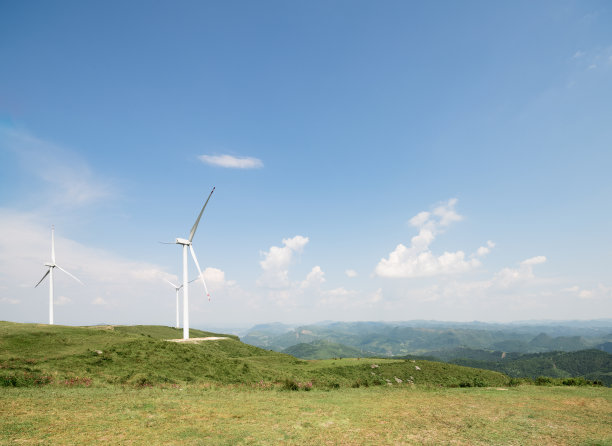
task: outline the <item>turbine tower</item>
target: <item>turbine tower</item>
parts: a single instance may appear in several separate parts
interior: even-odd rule
[[[175,243],[183,246],[183,251],[182,255],[183,263],[183,339],[189,339],[189,311],[188,288],[188,259],[187,250],[189,250],[196,266],[200,277],[204,286],[207,295],[210,301],[210,295],[208,292],[205,281],[192,245],[192,241],[203,213],[215,189],[214,187],[213,187],[190,232],[188,239],[176,238]]]
[[[48,275],[50,276],[49,295],[49,324],[54,325],[53,303],[54,293],[54,278],[53,269],[57,268],[65,273],[80,283],[83,284],[80,280],[70,273],[55,263],[54,233],[54,226],[52,226],[51,247],[51,262],[45,263],[45,265],[49,268],[41,279],[35,286],[35,289]]]
[[[163,279],[170,285],[175,288],[176,294],[176,324],[175,328],[179,329],[179,291],[183,286],[182,284],[178,286],[172,282],[166,279]],[[198,279],[197,278],[187,282],[190,283],[194,281]]]
[[[165,281],[175,288],[176,294],[176,323],[175,328],[179,329],[179,290],[184,286],[182,285],[178,286],[166,279],[164,279]]]

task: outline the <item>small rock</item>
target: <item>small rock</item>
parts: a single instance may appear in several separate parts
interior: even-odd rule
[[[376,364],[371,364],[371,368],[377,368],[380,366]]]
[[[100,350],[95,350],[95,353],[99,355],[101,355],[104,353]]]
[[[398,378],[399,377],[394,377],[395,380],[398,384],[403,382],[402,379]]]
[[[420,372],[421,368],[419,366],[415,366],[415,370],[419,370]]]

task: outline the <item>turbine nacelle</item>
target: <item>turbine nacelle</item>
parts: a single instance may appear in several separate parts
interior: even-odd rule
[[[178,244],[182,245],[186,245],[188,246],[192,244],[189,240],[181,238],[176,238],[175,243]]]
[[[58,266],[54,263],[46,263],[43,265],[51,268],[57,267],[55,266]]]

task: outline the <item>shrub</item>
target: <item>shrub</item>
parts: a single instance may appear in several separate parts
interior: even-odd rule
[[[459,387],[465,388],[466,387],[486,387],[487,383],[480,378],[479,377],[475,377],[470,381],[463,381],[459,383]]]
[[[299,386],[297,382],[293,379],[286,378],[283,382],[282,387],[283,390],[294,391],[295,391],[299,390]]]
[[[550,386],[554,384],[552,378],[548,377],[540,376],[535,379],[535,384],[541,386]]]
[[[53,377],[48,375],[42,375],[38,373],[34,373],[25,372],[22,374],[17,373],[5,375],[0,375],[0,387],[27,387],[40,386],[44,385],[49,384],[53,381]]]

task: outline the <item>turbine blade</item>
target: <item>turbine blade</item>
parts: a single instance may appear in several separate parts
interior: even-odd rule
[[[196,265],[197,269],[199,273],[199,278],[201,278],[203,284],[208,298],[209,298],[210,301],[210,295],[207,289],[206,283],[205,283],[203,275],[196,257],[195,252],[192,246],[193,245],[189,245],[190,251],[193,259]]]
[[[175,242],[164,242],[160,241],[157,243],[164,244],[171,244],[173,245],[177,243]]]
[[[35,289],[47,276],[48,275],[49,275],[51,268],[49,268],[42,278],[40,280],[35,286]]]
[[[189,240],[191,242],[194,236],[196,231],[202,215],[206,206],[212,195],[215,189],[215,187],[213,187],[197,219],[192,228],[190,233]]]
[[[78,282],[84,285],[83,282],[70,273],[64,269],[57,265],[56,266],[56,267],[74,279]]]
[[[180,288],[179,287],[170,281],[164,278],[163,280],[164,280],[176,289],[176,288]]]
[[[52,248],[51,253],[52,263],[55,264],[55,256],[54,239],[54,226],[52,226]]]

